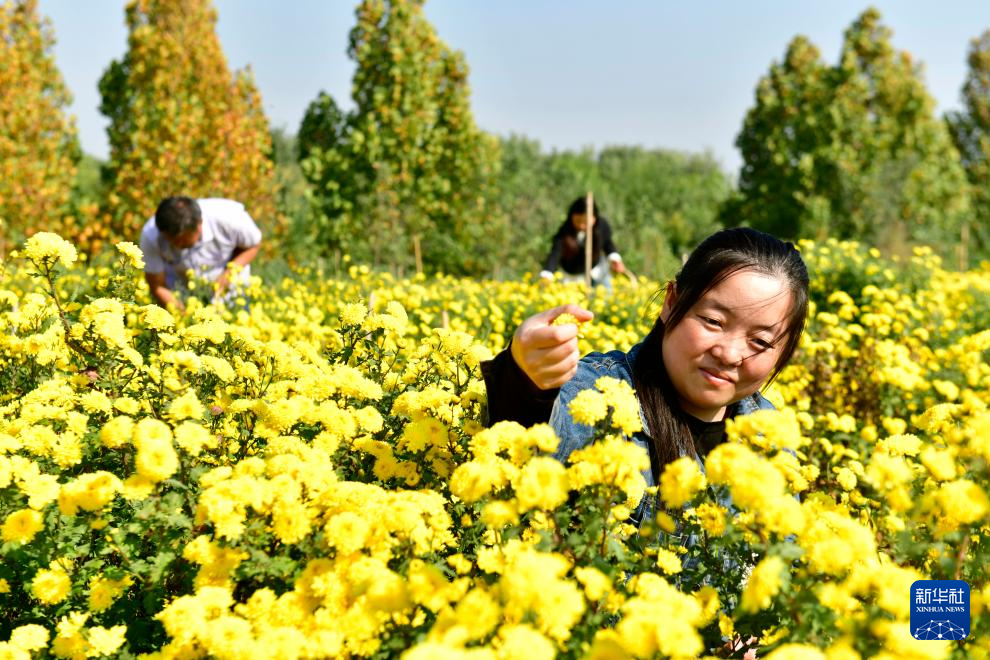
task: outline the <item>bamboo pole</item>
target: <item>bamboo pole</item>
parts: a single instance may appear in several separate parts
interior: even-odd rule
[[[593,230],[596,219],[594,215],[593,193],[589,190],[586,195],[585,259],[585,282],[587,290],[590,292],[592,288],[591,270],[592,266]]]
[[[961,271],[967,270],[969,265],[969,253],[970,231],[969,221],[965,221],[962,226],[958,253],[959,269]]]
[[[423,271],[421,248],[419,235],[413,235],[413,244],[415,261],[416,271],[417,275],[421,275]]]

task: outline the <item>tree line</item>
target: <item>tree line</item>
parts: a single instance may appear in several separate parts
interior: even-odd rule
[[[100,81],[101,111],[109,120],[110,157],[104,164],[82,154],[68,108],[70,97],[51,54],[55,34],[33,0],[4,0],[0,14],[0,252],[33,230],[54,230],[74,239],[79,247],[94,253],[111,240],[134,240],[160,198],[171,194],[231,197],[243,202],[289,259],[341,265],[345,258],[407,274],[417,267],[414,244],[427,271],[509,277],[536,270],[570,200],[590,189],[614,227],[628,265],[638,274],[668,276],[684,253],[716,227],[746,224],[792,239],[832,237],[860,240],[899,252],[925,242],[962,267],[990,254],[990,29],[970,44],[962,110],[937,118],[918,63],[892,45],[892,35],[875,9],[867,9],[846,30],[838,63],[828,64],[808,39],[797,35],[759,81],[736,142],[744,160],[735,182],[712,156],[622,145],[596,150],[549,151],[522,135],[495,137],[477,127],[471,112],[465,55],[445,45],[423,13],[423,0],[361,0],[356,9],[347,52],[356,65],[352,88],[353,107],[346,111],[328,93],[318,93],[295,132],[270,127],[250,70],[230,71],[215,31],[217,14],[210,0],[131,0],[125,8],[129,42],[124,57],[109,64]]]

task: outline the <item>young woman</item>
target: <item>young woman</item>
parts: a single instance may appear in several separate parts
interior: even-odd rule
[[[604,375],[622,379],[632,384],[639,398],[645,429],[631,440],[646,448],[651,458],[650,484],[656,484],[664,466],[682,456],[702,457],[725,438],[724,419],[772,406],[758,391],[788,363],[799,342],[807,314],[809,280],[806,266],[793,245],[748,227],[721,230],[704,240],[691,254],[674,280],[668,284],[662,310],[648,336],[627,352],[594,353],[576,360],[576,329],[574,325],[550,326],[551,321],[566,310],[585,321],[592,315],[574,306],[559,307],[527,319],[516,332],[511,348],[484,366],[491,420],[511,419],[528,424],[548,420],[562,440],[555,456],[565,462],[571,453],[591,442],[592,428],[573,422],[567,407],[576,394]]]

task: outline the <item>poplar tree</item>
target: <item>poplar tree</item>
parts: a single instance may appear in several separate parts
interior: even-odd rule
[[[833,138],[839,190],[851,193],[834,197],[835,233],[840,236],[880,241],[893,248],[901,241],[930,243],[943,247],[958,240],[960,228],[970,209],[965,175],[945,124],[934,116],[935,102],[925,87],[920,67],[907,52],[895,50],[890,42],[892,31],[881,23],[880,13],[872,8],[865,11],[846,32],[836,76],[832,111],[838,119]]]
[[[831,212],[829,196],[833,171],[829,149],[830,119],[827,112],[831,93],[831,70],[821,59],[819,50],[806,37],[798,36],[788,45],[783,61],[772,63],[768,73],[756,85],[755,106],[748,111],[736,142],[743,159],[737,193],[721,211],[726,224],[735,224],[743,220],[770,233],[781,236],[815,235],[827,231]]]
[[[320,239],[329,251],[345,251],[359,259],[403,268],[411,264],[413,236],[421,238],[428,266],[454,272],[475,272],[485,267],[476,257],[477,242],[487,229],[490,241],[493,217],[486,205],[485,194],[498,163],[497,142],[477,129],[469,108],[468,71],[462,54],[449,50],[423,15],[423,0],[363,0],[356,10],[357,22],[350,34],[348,54],[357,63],[352,86],[355,109],[344,115],[330,96],[322,94],[309,106],[298,135],[304,173],[313,185]]]
[[[433,137],[437,147],[435,172],[439,179],[438,206],[433,217],[435,227],[433,236],[425,244],[425,258],[433,265],[448,272],[481,273],[490,270],[496,251],[490,249],[493,237],[506,235],[506,219],[488,193],[500,166],[499,144],[495,137],[484,133],[476,127],[470,109],[468,78],[468,67],[462,52],[446,50],[442,53],[438,94],[439,109]]]
[[[180,194],[196,197],[226,197],[242,202],[263,229],[280,231],[285,221],[276,217],[276,200],[269,128],[250,69],[231,74],[216,33],[217,14],[209,0],[131,0],[125,11],[129,31],[127,52],[122,60],[112,62],[100,80],[101,110],[109,119],[110,157],[106,171],[109,209],[117,235],[134,240],[163,197]]]
[[[934,243],[943,246],[956,240],[969,208],[965,179],[958,156],[943,122],[934,118],[934,102],[924,86],[920,69],[908,53],[895,50],[890,42],[891,31],[881,23],[879,12],[871,8],[858,17],[845,33],[839,62],[831,68],[821,63],[817,49],[802,37],[793,41],[782,64],[775,64],[757,86],[756,103],[748,113],[737,142],[744,159],[737,196],[723,208],[723,219],[730,224],[745,222],[785,237],[833,237],[877,242],[895,250],[914,242]]]
[[[41,230],[65,233],[72,228],[67,217],[69,201],[80,153],[73,120],[66,112],[71,100],[51,52],[55,41],[49,22],[39,16],[36,0],[14,0],[0,3],[0,256],[23,236]]]
[[[968,66],[967,76],[962,89],[963,111],[950,113],[947,117],[955,143],[959,151],[971,188],[973,212],[972,221],[962,232],[971,234],[975,253],[980,256],[990,255],[990,30],[986,30],[979,38],[972,40],[967,58]]]

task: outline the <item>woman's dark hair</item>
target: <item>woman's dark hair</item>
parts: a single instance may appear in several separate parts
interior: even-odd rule
[[[586,196],[582,196],[573,201],[568,209],[565,222],[569,222],[571,217],[576,214],[583,215],[587,213],[587,200]],[[594,199],[592,202],[592,215],[596,218],[601,218],[601,207]]]
[[[196,200],[186,196],[174,196],[163,199],[157,208],[155,215],[155,225],[161,233],[172,237],[197,229],[202,218],[201,210]]]
[[[683,320],[689,309],[714,287],[738,271],[752,271],[780,278],[791,293],[792,302],[784,332],[784,343],[777,362],[766,382],[771,382],[791,359],[799,343],[807,315],[809,278],[805,263],[792,243],[782,241],[768,234],[746,227],[722,229],[710,236],[695,248],[673,281],[676,296],[665,323],[659,316],[639,351],[633,366],[634,384],[642,406],[651,439],[650,452],[655,479],[662,471],[663,467],[683,455],[697,456],[686,413],[681,410],[677,393],[663,364],[662,343],[665,332],[674,328]]]

